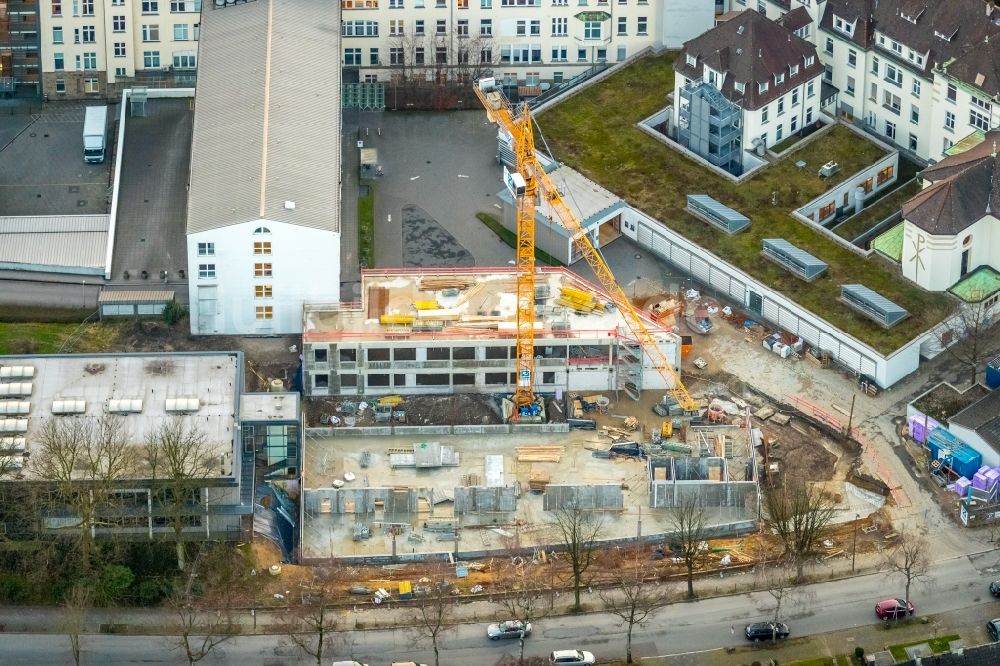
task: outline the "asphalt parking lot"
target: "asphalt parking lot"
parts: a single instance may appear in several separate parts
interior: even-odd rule
[[[49,103],[40,114],[5,116],[0,117],[0,216],[104,214],[109,212],[112,132],[118,108],[116,104],[109,109],[108,157],[103,164],[86,164],[83,160],[82,130],[85,112],[82,104],[71,103],[65,104]]]
[[[499,202],[495,195],[502,188],[501,169],[496,160],[496,130],[481,110],[425,113],[345,112],[343,120],[344,144],[344,281],[349,282],[350,263],[357,267],[356,241],[351,239],[348,228],[352,223],[359,185],[357,140],[378,151],[378,160],[384,175],[361,183],[373,185],[376,190],[375,227],[375,262],[377,267],[475,266],[507,265],[515,251],[490,232],[474,215],[484,210],[499,215]]]

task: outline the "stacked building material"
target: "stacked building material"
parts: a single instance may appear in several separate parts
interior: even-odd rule
[[[414,315],[395,314],[384,314],[379,316],[379,323],[382,325],[412,325],[415,319]]]
[[[537,445],[531,445],[529,446],[521,446],[516,448],[518,462],[560,462],[562,454],[566,451],[564,446]]]
[[[441,276],[439,277],[423,277],[420,281],[420,289],[424,291],[441,291],[451,289],[463,290],[468,288],[474,283],[474,279],[455,276],[453,277]]]
[[[598,299],[594,295],[579,289],[563,285],[560,289],[560,297],[556,300],[556,304],[565,307],[572,309],[578,313],[583,314],[589,314],[593,312],[603,312],[604,308]]]
[[[550,477],[549,473],[545,471],[532,469],[529,475],[529,490],[537,492],[543,492],[550,481]]]

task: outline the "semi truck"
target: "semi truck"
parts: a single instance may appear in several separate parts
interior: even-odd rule
[[[83,133],[84,159],[86,163],[103,163],[106,151],[106,138],[108,106],[88,106],[86,112]]]

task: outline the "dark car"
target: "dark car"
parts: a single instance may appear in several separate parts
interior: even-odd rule
[[[490,624],[487,629],[488,636],[491,640],[495,640],[515,638],[521,638],[522,622],[514,620],[509,620],[495,624]],[[524,627],[524,637],[531,635],[531,624],[527,623]]]
[[[875,607],[876,614],[879,619],[894,618],[899,618],[914,614],[915,609],[913,603],[900,599],[889,599],[878,602]]]
[[[989,589],[990,593],[995,597],[1000,597],[1000,581],[995,581],[990,584]]]
[[[994,642],[1000,640],[1000,618],[996,618],[989,621],[986,626],[987,632],[990,637]]]
[[[788,626],[784,623],[762,622],[747,624],[745,631],[746,639],[757,642],[762,640],[783,639],[788,637],[790,633]]]

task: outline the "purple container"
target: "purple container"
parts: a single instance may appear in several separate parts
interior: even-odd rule
[[[981,490],[985,490],[990,486],[989,481],[985,475],[977,472],[974,476],[972,482],[972,487]]]

